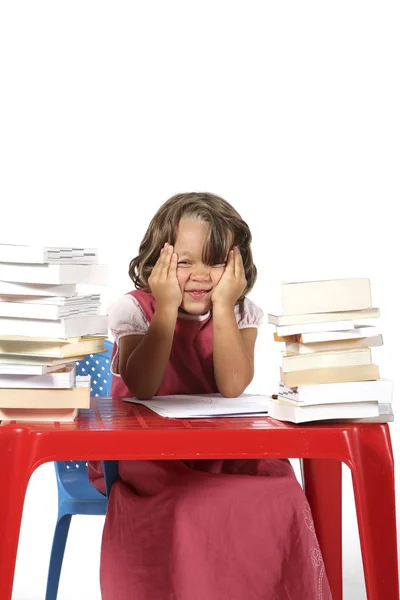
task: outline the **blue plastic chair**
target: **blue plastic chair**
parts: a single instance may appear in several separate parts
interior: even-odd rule
[[[58,515],[54,534],[49,566],[45,600],[56,600],[65,548],[72,516],[77,514],[84,515],[106,515],[108,497],[112,484],[118,475],[118,461],[103,461],[103,465],[106,483],[107,497],[96,490],[88,481],[87,461],[58,461],[55,465],[58,493]],[[76,363],[76,369],[77,375],[91,375],[91,396],[105,396],[110,395],[112,376],[110,372],[110,365],[113,342],[105,340],[106,352],[99,354],[89,355]]]

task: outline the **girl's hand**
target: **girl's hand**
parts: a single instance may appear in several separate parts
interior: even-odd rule
[[[177,277],[177,255],[173,251],[173,246],[167,243],[161,250],[159,258],[154,266],[148,281],[150,286],[151,291],[156,300],[157,307],[178,309],[182,302],[183,296]]]
[[[213,305],[221,305],[233,308],[235,304],[242,294],[247,284],[242,258],[238,247],[236,247],[229,252],[227,265],[225,271],[216,287],[214,289],[211,298]]]

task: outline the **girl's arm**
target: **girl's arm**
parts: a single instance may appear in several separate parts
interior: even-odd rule
[[[136,398],[145,400],[153,397],[157,392],[163,379],[170,355],[177,317],[177,309],[162,308],[156,309],[145,336],[136,335],[121,337],[119,345],[119,359],[118,370],[125,384]]]
[[[246,281],[242,258],[239,250],[236,246],[229,254],[226,269],[221,279],[215,288],[212,295],[213,309],[213,357],[215,378],[219,392],[226,397],[237,397],[243,392],[253,379],[254,371],[254,348],[257,335],[257,329],[253,327],[239,330],[234,311],[235,304],[246,286]]]
[[[162,382],[170,355],[179,307],[182,301],[182,294],[177,277],[177,256],[171,245],[165,244],[149,278],[149,284],[156,301],[156,309],[147,331],[139,340],[134,336],[125,336],[120,341],[119,372],[124,382],[133,394],[139,399],[149,399],[156,394]]]
[[[254,373],[254,348],[257,335],[257,329],[253,327],[239,330],[233,308],[223,308],[216,306],[213,310],[213,355],[215,378],[219,392],[226,397],[238,397],[252,381]]]

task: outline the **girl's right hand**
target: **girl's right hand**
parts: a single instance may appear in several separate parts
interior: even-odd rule
[[[183,299],[183,294],[180,288],[177,276],[177,255],[173,251],[173,246],[167,243],[161,250],[159,258],[154,266],[148,281],[152,293],[155,298],[158,308],[173,308],[177,310],[182,303]]]

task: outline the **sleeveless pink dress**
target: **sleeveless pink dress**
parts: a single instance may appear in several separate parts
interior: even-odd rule
[[[109,500],[102,541],[100,579],[103,600],[332,600],[308,502],[289,462],[284,459],[255,460],[119,461],[119,479],[114,483]],[[212,361],[212,314],[195,317],[181,313],[177,321],[171,356],[158,395],[217,392]],[[144,334],[155,310],[155,299],[150,293],[136,290],[118,301],[110,310],[110,325],[116,340],[114,357],[121,335]],[[259,326],[262,312],[246,297],[242,310],[236,309],[238,328]],[[91,482],[104,493],[104,482],[100,462],[91,462],[88,469]],[[112,396],[132,397],[120,377],[113,376]],[[115,374],[117,362],[114,358],[113,369]]]

